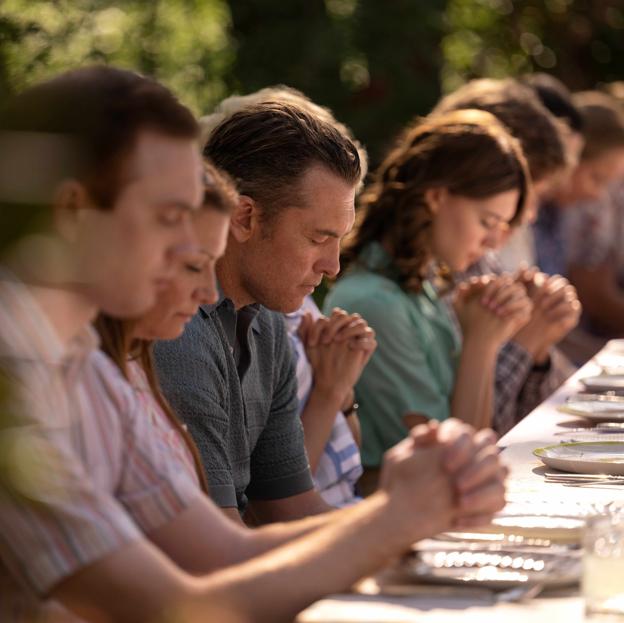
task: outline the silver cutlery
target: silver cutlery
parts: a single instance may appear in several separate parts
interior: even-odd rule
[[[603,474],[579,474],[577,473],[563,474],[547,473],[545,473],[545,482],[560,484],[567,486],[587,487],[599,485],[602,486],[619,486],[624,485],[624,476]]]

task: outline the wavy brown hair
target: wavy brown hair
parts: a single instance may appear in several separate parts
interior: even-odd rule
[[[360,198],[356,226],[344,245],[342,259],[343,271],[357,261],[363,249],[373,241],[381,243],[389,250],[392,260],[391,271],[405,291],[419,292],[427,275],[432,258],[431,243],[431,232],[434,216],[425,198],[426,191],[432,188],[446,188],[450,193],[475,199],[486,198],[515,188],[520,192],[515,213],[510,224],[519,222],[523,212],[530,179],[526,162],[519,144],[491,114],[481,110],[461,110],[423,119],[405,131],[376,172]]]
[[[149,387],[156,401],[173,427],[184,441],[192,456],[198,478],[203,491],[208,494],[208,484],[197,448],[192,438],[181,423],[162,393],[154,367],[152,351],[152,340],[132,338],[137,320],[117,319],[101,312],[94,323],[101,340],[101,348],[113,361],[127,380],[129,380],[128,361],[136,361],[140,365],[146,376]],[[225,214],[230,214],[235,206],[238,196],[233,184],[225,174],[219,171],[211,164],[206,161],[204,173],[204,195],[201,209],[210,209]]]
[[[431,114],[442,114],[462,109],[477,109],[486,111],[494,115],[516,139],[520,141],[533,181],[537,182],[570,166],[569,155],[565,148],[565,136],[568,131],[564,123],[549,112],[532,89],[509,77],[503,80],[489,79],[477,79],[470,81],[444,97],[437,103]]]

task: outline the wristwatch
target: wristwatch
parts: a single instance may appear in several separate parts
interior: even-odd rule
[[[347,409],[343,411],[344,416],[346,417],[357,416],[359,405],[355,400]]]

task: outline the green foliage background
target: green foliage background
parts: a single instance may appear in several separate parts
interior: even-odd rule
[[[426,114],[442,92],[451,90],[469,78],[481,76],[501,77],[539,70],[552,72],[574,89],[591,88],[599,83],[620,79],[624,74],[624,2],[620,0],[116,0],[0,0],[0,102],[12,93],[63,70],[94,62],[112,63],[152,75],[172,88],[198,114],[208,113],[219,100],[232,93],[243,93],[281,82],[303,90],[317,102],[331,107],[369,149],[374,164],[397,131],[417,114]],[[3,214],[0,247],[14,236],[10,216]]]
[[[153,75],[170,86],[198,114],[209,112],[216,102],[233,92],[248,92],[271,84],[284,83],[301,89],[318,102],[330,106],[369,147],[374,161],[397,130],[414,115],[426,113],[441,93],[471,77],[513,75],[537,69],[551,71],[575,89],[592,87],[599,82],[619,79],[624,69],[624,5],[619,0],[297,0],[58,0],[4,0],[0,5],[0,96],[4,96],[33,82],[68,68],[91,62],[113,63]]]

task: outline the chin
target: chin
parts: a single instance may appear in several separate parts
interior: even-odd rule
[[[297,311],[302,305],[305,297],[299,293],[293,293],[277,297],[263,297],[261,300],[258,296],[257,302],[269,310],[282,313],[291,313]]]
[[[184,333],[185,325],[183,324],[181,325],[177,325],[173,327],[169,327],[160,332],[156,339],[163,340],[174,340],[180,337]]]

